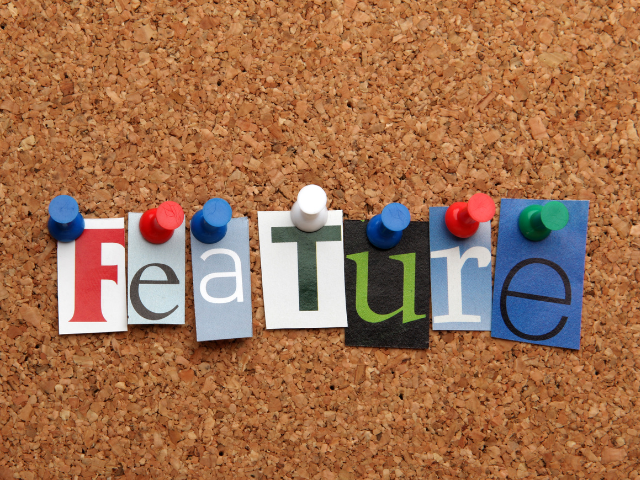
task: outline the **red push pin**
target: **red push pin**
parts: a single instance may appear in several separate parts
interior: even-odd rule
[[[475,193],[468,202],[457,202],[451,205],[446,211],[445,220],[447,227],[452,234],[460,238],[467,238],[475,234],[478,229],[480,222],[486,222],[491,220],[495,213],[496,208],[493,200],[489,195],[482,193]]]
[[[173,236],[173,231],[183,223],[184,219],[184,213],[180,205],[172,201],[166,201],[157,208],[150,209],[143,214],[139,223],[140,232],[147,241],[154,244],[161,244],[166,242]]]

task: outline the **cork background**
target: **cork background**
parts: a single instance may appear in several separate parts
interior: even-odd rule
[[[247,479],[548,478],[631,479],[640,477],[639,218],[640,15],[638,0],[466,1],[336,0],[278,1],[0,0],[0,479],[152,479],[228,478]],[[344,210],[346,219],[370,218],[392,200],[408,205],[414,220],[428,220],[428,206],[447,205],[481,191],[500,197],[590,199],[581,351],[573,351],[495,340],[487,333],[433,333],[427,351],[345,348],[343,330],[265,331],[256,210],[289,210],[299,189],[312,182],[327,190],[331,208]],[[48,203],[58,193],[75,196],[85,217],[108,218],[148,209],[169,198],[183,205],[188,219],[212,196],[229,200],[236,216],[250,217],[254,334],[252,340],[196,343],[192,293],[188,293],[186,327],[131,327],[128,333],[60,337],[57,333],[56,248],[46,229]],[[190,253],[187,249],[187,285],[191,280]]]

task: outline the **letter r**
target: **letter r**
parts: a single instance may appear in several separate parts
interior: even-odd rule
[[[461,275],[462,269],[466,261],[472,258],[477,259],[479,268],[484,268],[490,265],[491,259],[490,251],[484,247],[476,246],[470,248],[460,257],[460,247],[454,247],[449,249],[431,252],[431,258],[445,258],[447,262],[447,271],[448,315],[433,316],[433,323],[464,322],[481,322],[481,317],[474,315],[463,315],[462,310],[462,280]]]

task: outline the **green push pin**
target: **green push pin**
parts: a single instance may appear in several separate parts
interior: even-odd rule
[[[569,218],[569,214],[567,208],[560,201],[551,201],[543,205],[531,205],[525,208],[520,214],[518,223],[521,233],[528,239],[532,241],[540,241],[548,237],[551,232],[564,228],[568,222]]]

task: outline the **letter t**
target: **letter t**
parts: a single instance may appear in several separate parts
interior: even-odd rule
[[[317,264],[317,256],[316,243],[323,241],[339,241],[342,239],[341,232],[341,226],[326,226],[315,232],[303,232],[295,227],[272,227],[272,243],[297,243],[299,302],[299,307],[300,311],[318,311]]]

